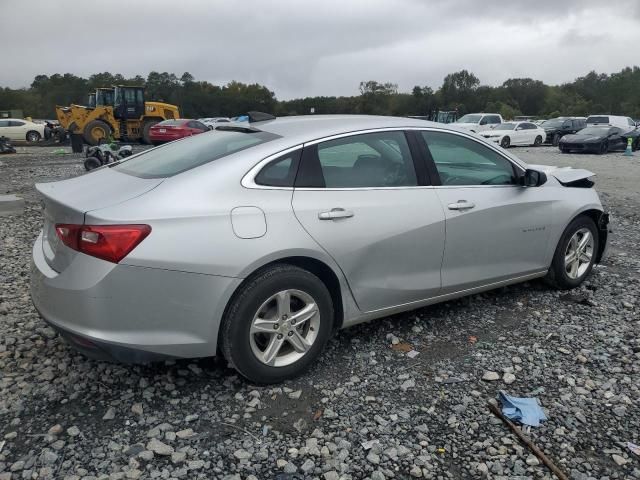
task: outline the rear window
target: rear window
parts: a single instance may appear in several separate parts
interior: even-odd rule
[[[175,120],[165,120],[155,125],[160,126],[178,126],[182,125],[187,121],[185,120],[177,120],[173,119]]]
[[[176,141],[134,156],[117,164],[113,168],[123,173],[143,178],[162,178],[169,177],[235,153],[281,137],[272,133],[260,131],[249,133],[245,133],[229,131],[218,131],[208,135],[199,135]]]
[[[607,116],[590,116],[589,118],[588,116],[586,123],[591,124],[608,124],[609,122],[609,117]]]

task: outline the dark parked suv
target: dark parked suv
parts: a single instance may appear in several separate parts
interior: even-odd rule
[[[546,132],[546,138],[545,143],[550,143],[554,146],[558,146],[560,139],[563,136],[567,134],[574,134],[586,127],[586,117],[559,117],[545,121],[541,126]]]

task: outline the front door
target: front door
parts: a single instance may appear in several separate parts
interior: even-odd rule
[[[523,170],[500,153],[486,145],[469,137],[451,132],[422,131],[421,136],[426,143],[436,171],[442,185],[435,188],[444,210],[446,218],[446,243],[442,266],[442,294],[488,284],[540,271],[548,267],[546,255],[552,211],[553,189],[519,187],[517,179]]]
[[[292,201],[295,214],[302,225],[321,247],[331,255],[342,270],[361,311],[371,311],[421,300],[438,294],[440,290],[440,269],[444,245],[444,213],[434,189],[417,172],[404,132],[397,130],[346,136],[305,146]]]

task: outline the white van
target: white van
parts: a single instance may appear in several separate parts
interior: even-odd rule
[[[625,132],[632,129],[636,128],[636,124],[632,118],[623,116],[607,115],[590,115],[586,120],[587,126],[612,126],[620,128]]]

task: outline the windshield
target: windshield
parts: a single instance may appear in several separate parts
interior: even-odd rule
[[[589,127],[583,129],[578,132],[578,134],[583,135],[603,135],[608,133],[609,132],[609,128],[596,127]]]
[[[514,123],[504,123],[497,125],[495,128],[495,130],[514,130],[516,126],[516,124]]]
[[[226,131],[216,131],[169,143],[161,147],[155,148],[134,156],[117,164],[113,168],[121,172],[143,178],[160,178],[169,177],[235,153],[281,137],[272,133],[260,131],[249,133],[245,133]]]
[[[468,114],[466,115],[465,115],[459,119],[458,119],[456,123],[479,123],[482,118],[482,115],[474,114]]]
[[[562,119],[558,118],[556,119],[551,119],[546,121],[542,123],[542,127],[547,128],[556,128],[562,126],[565,120],[566,119]]]

